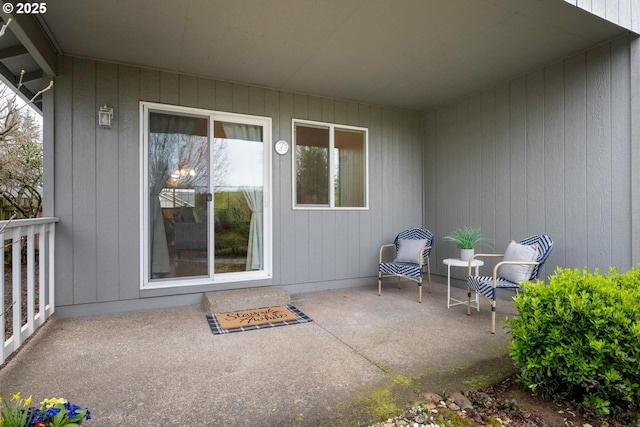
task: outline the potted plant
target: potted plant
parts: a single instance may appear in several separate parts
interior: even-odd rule
[[[468,261],[471,256],[473,256],[475,247],[490,240],[483,236],[482,235],[479,228],[476,228],[467,226],[461,229],[457,229],[450,234],[443,237],[443,240],[457,243],[461,250],[461,254],[460,258],[464,261]]]

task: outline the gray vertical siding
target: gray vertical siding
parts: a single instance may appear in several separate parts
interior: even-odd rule
[[[274,155],[272,161],[273,197],[273,279],[269,284],[288,286],[292,289],[320,289],[362,283],[377,275],[377,252],[381,244],[388,242],[403,228],[422,225],[422,130],[420,113],[392,109],[291,93],[152,70],[68,57],[63,57],[63,72],[56,82],[55,102],[54,155],[55,213],[60,219],[57,229],[57,305],[61,315],[116,310],[141,306],[145,297],[201,292],[205,290],[258,285],[267,283],[231,284],[149,291],[140,291],[140,134],[139,101],[148,101],[271,117],[273,138],[291,141],[291,118],[298,118],[367,127],[369,131],[369,211],[309,211],[292,209],[291,188],[291,154],[283,156]],[[101,129],[96,124],[97,109],[105,103],[115,109],[112,129]]]
[[[119,253],[110,249],[119,246],[120,236],[118,232],[120,225],[120,202],[118,195],[120,188],[116,185],[112,185],[114,174],[118,174],[121,169],[119,162],[119,143],[112,143],[109,132],[101,132],[97,131],[95,141],[95,156],[96,192],[93,197],[96,201],[96,215],[95,222],[101,226],[96,229],[96,241],[101,243],[96,247],[96,257],[98,261],[96,267],[96,300],[115,299],[119,297],[118,288],[114,284],[113,277],[119,277]],[[117,86],[117,64],[98,63],[96,67],[96,78],[95,101],[99,100],[103,105],[117,105],[119,92]],[[111,130],[119,134],[119,120],[114,120]]]
[[[632,233],[632,259],[636,260],[640,260],[640,96],[632,96],[631,111],[631,124],[630,128],[631,136],[631,198],[632,202],[631,209],[631,213],[632,223],[631,227]],[[633,94],[640,94],[640,38],[634,38],[631,42],[631,49],[630,61],[631,65],[630,92]]]
[[[65,79],[56,79],[55,86],[54,116],[55,116],[53,137],[54,145],[54,152],[53,163],[50,157],[45,159],[45,163],[53,165],[53,175],[55,215],[60,215],[68,219],[63,223],[57,224],[56,231],[56,279],[55,300],[57,306],[73,304],[73,250],[74,252],[72,217],[73,210],[71,189],[73,185],[72,180],[72,162],[73,145],[69,143],[73,134],[71,129],[72,117],[72,101],[71,97],[62,98],[57,94],[70,92],[72,79],[68,78]],[[71,70],[71,58],[63,58],[62,67],[66,70]],[[71,165],[71,167],[55,167],[64,164]],[[64,123],[65,127],[61,127],[55,123]]]
[[[425,171],[424,186],[425,203],[436,207],[424,210],[424,223],[438,236],[435,263],[437,273],[447,274],[441,259],[457,256],[458,250],[454,244],[441,241],[441,237],[456,228],[468,225],[481,227],[483,232],[494,240],[497,252],[503,250],[511,239],[518,240],[536,233],[547,233],[554,238],[556,245],[547,265],[545,274],[550,274],[558,266],[607,270],[612,266],[626,270],[639,260],[633,260],[632,195],[631,91],[630,40],[624,39],[604,44],[476,95],[424,112],[425,155],[435,156],[434,169]]]
[[[140,232],[139,228],[140,206],[138,194],[132,184],[139,180],[138,172],[139,168],[139,147],[129,142],[139,138],[139,121],[137,116],[127,113],[138,108],[142,80],[146,76],[133,67],[119,65],[117,78],[118,108],[114,113],[118,131],[117,139],[118,153],[117,170],[119,175],[115,184],[118,189],[117,195],[112,195],[117,199],[118,211],[118,247],[118,275],[116,281],[113,273],[108,274],[102,286],[108,286],[112,288],[111,295],[117,295],[117,299],[127,299],[136,298],[139,293],[138,289],[128,286],[121,286],[121,283],[129,283],[133,277],[140,275],[139,261],[140,257],[139,238]]]
[[[637,33],[640,33],[640,1],[636,0],[564,0],[564,1],[587,11],[593,14]]]
[[[96,129],[96,63],[88,61],[76,61],[71,74],[73,79],[74,91],[77,95],[72,100],[72,121],[70,125],[73,135],[82,135],[73,147],[72,166],[74,184],[78,181],[76,177],[84,177],[81,185],[72,185],[71,190],[72,220],[73,234],[83,237],[80,239],[74,239],[74,250],[72,257],[74,267],[72,277],[74,283],[83,283],[82,287],[74,286],[73,291],[73,302],[83,303],[95,301],[97,297],[97,232],[101,224],[96,223],[97,218]]]
[[[57,79],[54,100],[53,161],[49,155],[47,169],[54,179],[54,201],[47,209],[60,218],[57,228],[56,301],[63,315],[137,308],[152,296],[174,298],[213,289],[274,284],[296,291],[375,283],[377,250],[403,228],[424,225],[437,236],[431,266],[435,274],[446,274],[441,259],[458,255],[457,248],[441,238],[455,228],[467,225],[478,226],[495,241],[493,249],[502,250],[510,240],[541,232],[551,235],[557,243],[544,274],[550,274],[556,266],[629,269],[638,259],[638,198],[640,159],[638,140],[638,98],[630,96],[639,86],[640,57],[637,39],[620,39],[596,47],[490,89],[420,113],[304,95],[153,70],[68,57],[62,58],[62,75]],[[139,104],[140,100],[272,117],[272,140],[291,140],[291,119],[298,118],[367,127],[369,131],[369,211],[294,211],[291,206],[292,155],[273,156],[273,280],[268,283],[241,283],[149,291],[140,291],[140,142]],[[113,129],[103,130],[96,125],[96,111],[103,103],[115,107]]]
[[[545,167],[544,184],[545,228],[550,236],[564,235],[566,208],[566,198],[567,190],[565,184],[565,144],[559,144],[558,141],[563,141],[565,133],[565,117],[563,113],[565,106],[565,84],[564,63],[558,63],[547,67],[544,71],[544,159]],[[565,259],[566,253],[566,245],[557,244],[553,250],[553,259],[558,260]]]

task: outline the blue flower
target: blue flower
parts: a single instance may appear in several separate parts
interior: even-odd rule
[[[64,404],[65,409],[67,410],[66,415],[67,417],[72,418],[76,417],[78,415],[77,412],[78,411],[82,409],[81,407],[77,405],[71,404],[68,402]]]
[[[51,418],[56,416],[61,410],[60,408],[56,407],[51,407],[46,410],[45,415],[46,417],[50,417]]]

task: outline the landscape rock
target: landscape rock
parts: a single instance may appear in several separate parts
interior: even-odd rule
[[[473,406],[471,402],[467,397],[460,393],[456,392],[449,396],[448,400],[453,402],[462,409],[464,410],[473,408]]]
[[[437,394],[433,393],[424,393],[422,397],[425,402],[435,403],[436,404],[443,400],[441,396]]]

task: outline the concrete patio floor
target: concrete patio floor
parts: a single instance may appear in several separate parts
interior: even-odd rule
[[[398,408],[422,399],[423,393],[432,392],[446,396],[453,392],[498,382],[516,371],[507,355],[508,335],[499,321],[495,336],[490,333],[490,305],[481,299],[481,310],[467,317],[466,306],[446,307],[447,284],[433,283],[433,294],[424,293],[423,304],[418,304],[416,284],[405,282],[399,290],[392,281],[384,285],[382,296],[377,296],[377,283],[370,286],[291,295],[291,303],[313,319],[311,323],[222,335],[212,335],[202,306],[189,306],[82,318],[52,319],[0,370],[0,391],[5,398],[18,391],[38,402],[46,397],[65,397],[73,403],[90,408],[93,418],[84,425],[105,427],[116,426],[353,426],[369,424],[377,402],[371,397],[381,390],[390,390]],[[497,319],[517,315],[511,300],[500,300],[498,304]],[[452,287],[452,295],[463,300],[467,291]]]

